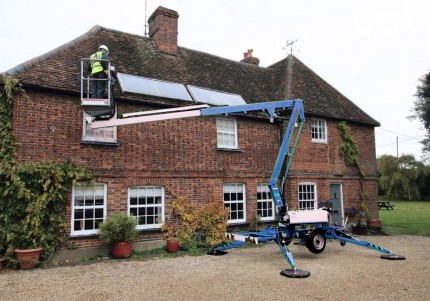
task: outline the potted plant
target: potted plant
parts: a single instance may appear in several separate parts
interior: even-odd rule
[[[12,242],[11,245],[16,256],[19,266],[23,270],[27,270],[35,268],[40,262],[41,255],[44,250],[42,246],[44,246],[43,241],[44,237],[36,233],[36,226],[30,227],[26,224],[19,228],[13,227],[14,231],[10,233]]]
[[[181,244],[174,227],[173,225],[165,223],[164,222],[160,229],[164,232],[163,237],[166,241],[166,251],[170,253],[174,253],[179,251]]]
[[[129,257],[132,253],[132,241],[136,238],[137,234],[136,225],[137,222],[135,217],[129,216],[123,213],[116,213],[112,215],[107,217],[105,222],[100,225],[100,239],[105,243],[110,245],[110,249],[111,253],[114,258],[125,258]]]

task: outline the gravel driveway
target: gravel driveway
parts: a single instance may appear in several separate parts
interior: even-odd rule
[[[406,256],[406,260],[380,260],[380,253],[349,244],[342,248],[337,241],[328,241],[324,252],[318,255],[310,253],[304,246],[290,245],[298,268],[312,272],[310,277],[302,279],[287,278],[280,275],[280,271],[289,267],[275,244],[258,245],[254,247],[230,250],[227,256],[207,256],[185,257],[148,261],[109,261],[85,265],[0,273],[0,300],[188,300],[430,300],[430,238],[409,236],[364,236],[360,239],[368,240],[401,255]]]

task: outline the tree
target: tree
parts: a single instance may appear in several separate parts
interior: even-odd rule
[[[429,174],[430,169],[423,163],[419,161],[416,161],[413,155],[404,155],[398,158],[388,155],[382,155],[377,161],[379,176],[379,190],[389,197],[397,199],[405,199],[407,200],[420,199],[420,189],[424,187],[427,175]]]
[[[426,131],[427,131],[426,136],[421,142],[423,146],[423,151],[427,158],[429,157],[430,151],[430,72],[419,79],[420,83],[421,84],[417,86],[416,99],[411,110],[413,114],[408,118],[413,119],[417,119],[422,122]]]

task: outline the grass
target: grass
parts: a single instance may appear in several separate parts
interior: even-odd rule
[[[156,249],[152,249],[140,251],[133,251],[132,257],[131,258],[135,260],[152,260],[166,258],[170,258],[186,256],[197,256],[206,254],[208,252],[209,248],[194,248],[190,250],[185,251],[181,250],[175,253],[169,253],[164,249],[166,248],[158,248]]]
[[[412,235],[423,236],[430,236],[430,202],[422,201],[389,201],[394,206],[394,210],[380,209],[379,212],[380,219],[382,223],[382,229],[385,233],[390,234]]]

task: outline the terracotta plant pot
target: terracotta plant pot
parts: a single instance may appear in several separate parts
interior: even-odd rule
[[[113,243],[111,246],[111,251],[113,258],[119,259],[126,258],[130,257],[132,253],[133,248],[132,247],[132,243],[130,242],[116,242],[118,243]]]
[[[42,248],[38,248],[36,249],[24,249],[26,250],[16,249],[14,250],[18,260],[19,261],[19,265],[22,270],[34,269],[39,262],[40,255],[43,249]]]
[[[178,251],[180,247],[180,241],[175,239],[170,239],[166,241],[166,248],[167,252],[172,253],[178,252]]]
[[[0,273],[2,269],[4,264],[5,259],[4,258],[0,258]]]

